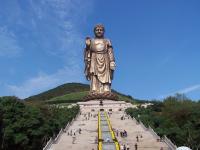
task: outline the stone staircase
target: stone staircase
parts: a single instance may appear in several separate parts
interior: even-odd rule
[[[137,143],[137,150],[176,150],[172,148],[163,141],[157,139],[157,138],[148,128],[146,129],[143,125],[139,123],[134,119],[126,115],[124,111],[126,108],[126,104],[125,103],[113,101],[107,101],[108,105],[99,106],[95,101],[93,106],[92,101],[90,102],[81,102],[81,113],[65,131],[60,134],[58,140],[50,143],[44,150],[89,150],[98,150],[98,114],[99,110],[103,110],[107,112],[111,110],[108,116],[107,116],[112,126],[112,130],[114,131],[115,136],[121,147],[128,144],[130,148],[129,150],[135,150],[135,146]],[[104,143],[104,147],[102,147],[102,150],[109,150],[116,149],[116,145],[112,144],[112,148],[109,148],[109,143]],[[127,137],[121,137],[119,133],[125,130],[127,133]],[[106,122],[102,122],[102,125],[108,124],[106,119]],[[104,141],[108,138],[104,135]],[[124,119],[122,121],[121,118],[123,115]],[[122,108],[122,111],[119,111],[119,108]],[[78,132],[81,128],[81,133]],[[109,137],[112,138],[112,137],[109,133]],[[106,118],[104,115],[104,121]],[[128,106],[127,107],[130,107],[130,103]],[[136,139],[138,135],[138,140]],[[118,137],[117,134],[117,130],[118,132]]]

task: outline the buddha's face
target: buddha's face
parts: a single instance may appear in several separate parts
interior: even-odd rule
[[[104,35],[104,29],[101,27],[96,27],[95,31],[93,32],[95,32],[95,36],[98,38],[102,38]]]

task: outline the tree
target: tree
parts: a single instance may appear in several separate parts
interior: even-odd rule
[[[74,118],[79,111],[79,107],[77,106],[70,108],[59,108],[47,106],[39,106],[27,104],[15,97],[1,97],[0,100],[0,132],[0,137],[1,149],[5,150],[9,150],[13,149],[18,150],[29,150],[42,149],[46,143],[47,140],[55,134],[56,135],[59,131],[62,128],[70,121]]]
[[[185,145],[193,149],[198,149],[200,146],[200,133],[200,103],[192,101],[185,96],[184,95],[176,94],[178,95],[168,97],[162,102],[157,102],[159,103],[154,102],[153,101],[154,105],[148,106],[146,109],[141,107],[137,109],[131,108],[126,109],[126,113],[134,117],[138,120],[140,119],[145,125],[151,125],[151,126],[160,136],[167,135],[176,145],[180,146]],[[138,115],[140,116],[138,119]]]

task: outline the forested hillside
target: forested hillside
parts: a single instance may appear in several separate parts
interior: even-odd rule
[[[181,146],[185,145],[193,149],[199,149],[200,147],[200,102],[196,102],[192,101],[186,97],[184,96],[179,95],[175,96],[171,96],[167,98],[162,102],[154,102],[154,105],[150,106],[147,108],[139,107],[139,109],[127,108],[126,112],[137,119],[137,120],[141,120],[146,126],[150,125],[153,129],[154,128],[157,133],[162,136],[165,135],[173,141],[176,145]]]
[[[61,85],[57,87],[41,93],[37,95],[31,96],[25,99],[25,100],[30,101],[43,101],[51,99],[55,97],[61,96],[67,94],[75,92],[78,92],[89,91],[89,85],[80,83],[67,83],[62,85]]]
[[[70,103],[75,103],[83,100],[83,97],[87,95],[89,91],[89,85],[80,83],[66,83],[68,84],[64,84],[52,89],[41,93],[37,95],[32,96],[25,99],[25,101],[30,102],[42,102],[47,104],[51,104]],[[123,94],[118,92],[114,90],[112,90],[112,92],[117,94],[119,98],[119,100],[127,101],[128,102],[136,103],[145,102],[143,101],[132,98],[132,96]]]

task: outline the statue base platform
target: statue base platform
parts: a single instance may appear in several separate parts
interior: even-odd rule
[[[111,92],[99,93],[93,92],[91,92],[83,98],[84,101],[95,100],[100,100],[104,99],[111,100],[118,100],[118,96],[115,94]]]

